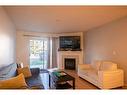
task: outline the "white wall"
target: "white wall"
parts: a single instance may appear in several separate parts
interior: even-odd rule
[[[123,69],[125,73],[125,82],[127,85],[127,17],[125,18],[123,18],[117,21],[115,21],[106,25],[104,25],[100,27],[90,31],[86,32],[85,37],[86,38],[85,45],[86,46],[85,49],[86,56],[85,57],[85,63],[90,63],[94,60],[96,59],[99,60],[109,60],[117,63],[119,67]]]
[[[17,31],[16,36],[17,41],[16,46],[16,56],[17,54],[16,58],[17,62],[23,62],[24,64],[24,66],[29,66],[29,40],[33,38],[30,36],[23,36],[26,35],[32,35],[36,37],[36,36],[39,37],[37,36],[44,37],[56,37],[68,35],[68,36],[81,35],[81,44],[82,42],[81,47],[83,50],[83,41],[82,43],[83,39],[82,40],[83,37],[82,32],[74,33],[59,33],[61,34],[57,33],[48,33],[34,32],[21,31]]]
[[[11,20],[8,16],[7,14],[1,6],[0,9],[0,67],[7,65],[13,62],[15,62],[15,29],[14,25]]]

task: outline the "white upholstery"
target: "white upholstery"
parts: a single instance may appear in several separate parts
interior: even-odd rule
[[[111,62],[103,61],[96,61],[91,64],[79,64],[78,67],[78,76],[79,76],[90,82],[98,87],[102,89],[107,89],[119,87],[124,85],[124,77],[123,70],[119,69],[117,69],[117,64]]]
[[[105,61],[101,63],[103,64],[100,65],[100,70],[103,70],[101,71],[106,70],[117,70],[117,64],[112,63],[112,62]]]
[[[91,63],[92,68],[96,69],[94,70],[99,70],[100,69],[101,61],[96,60]]]

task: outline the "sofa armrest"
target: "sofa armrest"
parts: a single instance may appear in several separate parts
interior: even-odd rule
[[[31,69],[31,74],[34,75],[38,75],[40,73],[40,69],[38,68],[31,68],[30,71]]]
[[[124,85],[124,73],[122,69],[118,69],[116,70],[102,71],[98,71],[98,82],[100,87],[103,88],[114,88],[119,86],[117,85],[122,86]]]
[[[91,68],[90,64],[79,64],[78,67],[78,69],[90,69]]]
[[[111,76],[115,75],[113,76],[119,75],[123,75],[123,70],[121,69],[118,69],[116,70],[103,71],[98,71],[98,75],[101,77],[107,76]]]

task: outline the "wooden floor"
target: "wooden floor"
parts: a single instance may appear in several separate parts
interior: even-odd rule
[[[78,76],[76,71],[69,70],[67,71],[66,69],[65,73],[66,72],[70,75],[74,77],[75,77],[75,88],[78,89],[99,89],[97,87],[83,79]]]
[[[66,72],[72,76],[75,77],[75,89],[98,89],[98,88],[90,83],[79,77],[78,76],[76,72],[71,70],[67,70],[64,72]],[[42,79],[45,89],[49,89],[49,77],[48,73],[42,73],[41,75]]]
[[[99,88],[98,88],[92,84],[85,80],[81,78],[77,75],[76,71],[70,70],[65,70],[65,72],[69,74],[74,77],[75,77],[75,89],[81,89],[86,90],[84,89],[89,90],[87,89],[95,90],[99,90]],[[44,86],[45,89],[49,89],[49,77],[48,73],[42,73],[41,75]],[[115,88],[118,89],[126,89],[126,87],[122,87],[124,88]]]

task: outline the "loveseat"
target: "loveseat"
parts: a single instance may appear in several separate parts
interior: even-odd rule
[[[78,76],[84,79],[98,87],[98,88],[103,89],[109,89],[118,87],[122,87],[124,84],[124,73],[122,69],[118,69],[117,64],[112,62],[106,61],[94,61],[93,63],[89,64],[79,64],[78,67]]]
[[[40,69],[38,68],[34,68],[30,69],[32,76],[31,76],[27,78],[25,78],[26,83],[27,85],[27,89],[32,89],[30,88],[34,89],[32,88],[40,89],[44,89],[44,88],[41,78],[40,73]],[[15,63],[13,63],[7,66],[3,67],[0,68],[0,81],[3,80],[4,80],[17,76],[17,64]],[[8,88],[6,89],[10,89],[12,88]]]

